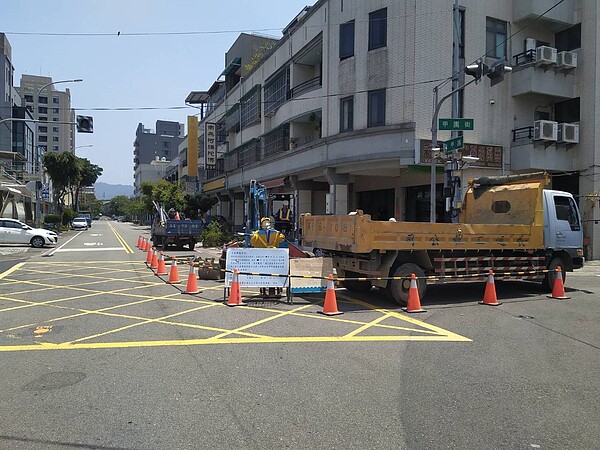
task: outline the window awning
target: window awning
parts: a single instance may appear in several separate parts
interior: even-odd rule
[[[235,57],[230,63],[224,70],[221,74],[220,76],[227,76],[232,74],[236,72],[241,66],[241,57]]]

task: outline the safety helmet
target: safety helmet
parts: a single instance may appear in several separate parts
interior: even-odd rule
[[[268,217],[263,217],[260,222],[261,228],[265,229],[270,227],[271,225],[271,219]]]

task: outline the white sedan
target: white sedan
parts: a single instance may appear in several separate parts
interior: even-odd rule
[[[73,230],[84,229],[82,230],[87,230],[89,225],[87,220],[86,217],[77,217],[72,220],[71,225]]]
[[[28,244],[34,247],[39,248],[45,245],[56,244],[58,240],[58,236],[55,232],[39,228],[33,228],[26,224],[15,219],[4,218],[0,218],[0,244]]]

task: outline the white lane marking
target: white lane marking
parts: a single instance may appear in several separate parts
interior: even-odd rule
[[[101,248],[84,248],[62,249],[58,249],[54,252],[56,253],[71,252],[78,252],[99,251],[112,251],[119,250],[124,251],[123,247],[105,247]]]
[[[103,243],[101,242],[94,242],[90,243],[83,243],[84,246],[103,246]]]
[[[104,235],[100,233],[99,233],[94,233],[89,235],[92,237],[100,237]]]
[[[82,233],[80,232],[76,234],[70,239],[60,246],[61,247],[51,249],[41,254],[42,257],[47,257],[52,256],[55,252],[59,251],[68,244],[74,239]]]

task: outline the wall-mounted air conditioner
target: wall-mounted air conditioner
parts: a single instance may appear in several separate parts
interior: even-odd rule
[[[559,67],[567,69],[576,68],[577,66],[577,53],[569,51],[562,51],[557,53],[557,61],[556,63]]]
[[[538,120],[534,122],[534,140],[556,141],[558,137],[558,123],[554,121],[542,120]]]
[[[579,142],[579,125],[575,124],[567,123],[559,123],[558,126],[558,133],[557,138],[558,142],[567,143],[572,143],[574,144]]]
[[[524,42],[524,50],[525,52],[536,49],[537,43],[536,39],[532,38],[526,38]]]
[[[557,60],[557,52],[556,48],[551,47],[547,46],[541,46],[536,48],[536,62],[540,65],[546,65],[555,64]]]

